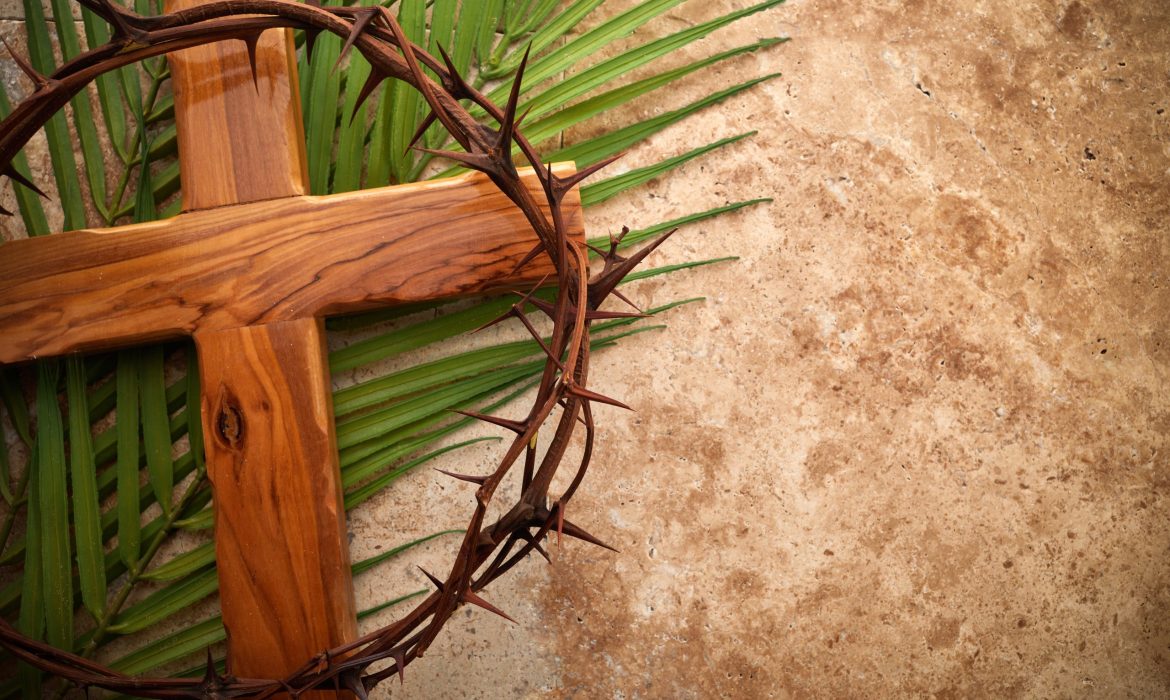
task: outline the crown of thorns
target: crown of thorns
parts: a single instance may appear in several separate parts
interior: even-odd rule
[[[357,99],[357,107],[386,79],[398,79],[418,90],[431,110],[411,140],[411,148],[453,160],[486,176],[521,209],[540,240],[516,269],[545,252],[555,269],[556,296],[551,303],[526,293],[491,325],[512,318],[519,319],[547,356],[534,402],[523,421],[467,412],[466,414],[516,434],[493,471],[484,475],[447,474],[476,486],[475,505],[459,549],[445,580],[428,574],[436,589],[402,619],[342,646],[321,651],[295,671],[280,679],[240,678],[218,672],[209,655],[203,678],[156,678],[132,677],[22,635],[0,618],[0,643],[23,661],[84,688],[93,687],[150,698],[262,698],[285,692],[295,697],[314,688],[346,689],[360,697],[422,655],[460,604],[470,603],[507,617],[478,593],[534,551],[548,557],[540,544],[552,530],[603,547],[608,546],[565,518],[566,506],[579,487],[590,464],[596,433],[592,405],[597,402],[627,408],[623,403],[588,389],[589,329],[593,320],[637,316],[641,313],[599,310],[611,294],[628,302],[615,286],[671,233],[667,233],[627,258],[616,253],[622,236],[611,237],[608,250],[592,249],[604,260],[602,270],[590,278],[587,246],[568,237],[561,204],[570,189],[614,160],[609,158],[564,178],[557,176],[518,129],[517,109],[527,52],[516,73],[507,104],[502,109],[465,81],[442,48],[440,61],[410,41],[386,7],[322,7],[313,0],[304,5],[284,0],[223,0],[159,16],[142,16],[106,0],[78,0],[112,26],[111,40],[70,60],[46,77],[17,54],[12,56],[36,87],[0,126],[0,171],[21,185],[43,193],[11,165],[15,155],[46,122],[99,75],[142,60],[190,47],[223,40],[241,40],[247,45],[255,74],[255,45],[262,31],[287,27],[305,31],[308,56],[319,33],[327,32],[343,38],[342,59],[354,48],[370,62],[372,70]],[[522,464],[519,498],[494,522],[486,522],[487,509],[503,480],[518,464]],[[550,485],[564,462],[578,424],[585,430],[581,455],[567,470],[573,477],[559,497],[550,499]],[[533,168],[542,185],[548,215],[521,181],[512,157],[513,144]],[[435,121],[442,124],[463,150],[435,150],[414,146]],[[546,343],[525,314],[529,304],[552,320],[552,338]],[[477,104],[499,125],[494,128],[473,118],[461,101]],[[547,423],[554,433],[543,456],[538,459],[536,435]],[[424,66],[438,76],[437,82],[424,73]]]

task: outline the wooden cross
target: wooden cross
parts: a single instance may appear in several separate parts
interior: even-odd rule
[[[87,230],[4,244],[0,262],[0,362],[9,363],[79,351],[104,350],[193,335],[203,380],[202,411],[208,472],[214,491],[216,555],[232,673],[240,677],[282,678],[319,652],[355,639],[356,625],[322,316],[392,304],[468,294],[540,279],[552,268],[545,257],[509,275],[537,240],[520,211],[484,177],[474,176],[324,197],[308,196],[306,161],[291,30],[265,31],[256,52],[256,84],[244,44],[234,40],[174,53],[171,60],[181,161],[184,212],[173,219],[104,230]],[[579,197],[574,192],[564,203],[570,232],[583,234]],[[200,0],[170,0],[168,12]],[[527,181],[541,202],[539,183],[529,174]]]

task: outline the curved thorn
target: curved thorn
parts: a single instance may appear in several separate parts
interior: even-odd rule
[[[463,474],[453,472],[438,468],[435,468],[436,471],[455,479],[481,486],[487,480],[488,476],[479,476]]]
[[[378,7],[370,7],[368,8],[362,8],[355,12],[352,26],[332,70],[334,72],[338,69],[357,39],[372,21],[381,14]]]
[[[518,434],[522,434],[527,430],[527,426],[521,422],[471,411],[457,409],[453,412],[478,420],[502,427]]]
[[[630,406],[620,401],[592,391],[576,384],[566,383],[565,388],[566,392],[578,398],[599,403],[607,404],[628,410],[633,410]]]
[[[3,174],[6,175],[14,181],[35,192],[42,197],[48,199],[48,195],[35,185],[32,181],[16,170],[15,166],[11,164],[3,170]]]
[[[465,602],[475,605],[504,618],[512,623],[517,624],[515,620],[505,613],[500,609],[488,602],[472,590],[468,589],[462,594],[461,599]]]
[[[358,95],[350,120],[351,124],[366,100],[378,86],[383,81],[388,77],[373,68],[363,85]]]

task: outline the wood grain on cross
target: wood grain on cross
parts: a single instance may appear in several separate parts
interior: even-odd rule
[[[544,258],[510,274],[537,240],[520,211],[485,178],[473,176],[324,197],[310,197],[291,30],[269,30],[257,46],[256,83],[243,42],[220,42],[171,56],[185,212],[170,220],[7,243],[0,258],[0,363],[80,351],[103,350],[191,335],[196,342],[203,383],[202,408],[208,472],[214,491],[216,555],[232,673],[242,677],[281,678],[317,653],[355,638],[356,625],[322,316],[384,305],[467,294],[541,279],[552,267]],[[579,198],[574,193],[564,206],[572,235],[583,235]],[[199,0],[171,0],[168,12]],[[541,200],[537,180],[526,179]]]

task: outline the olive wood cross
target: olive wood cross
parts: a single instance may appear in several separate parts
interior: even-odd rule
[[[256,46],[255,73],[242,42],[222,42],[180,52],[171,56],[185,212],[169,220],[6,243],[0,259],[0,363],[80,351],[102,350],[191,335],[196,343],[203,384],[202,409],[208,472],[214,491],[216,556],[232,674],[242,677],[281,678],[321,651],[351,641],[357,634],[322,316],[392,304],[466,294],[539,279],[552,268],[545,257],[514,271],[537,240],[520,211],[482,175],[323,197],[307,196],[307,172],[291,30],[268,30]],[[582,236],[580,199],[572,192],[563,207],[573,236]],[[170,12],[197,0],[172,0]],[[539,182],[529,176],[529,184],[539,196]]]

